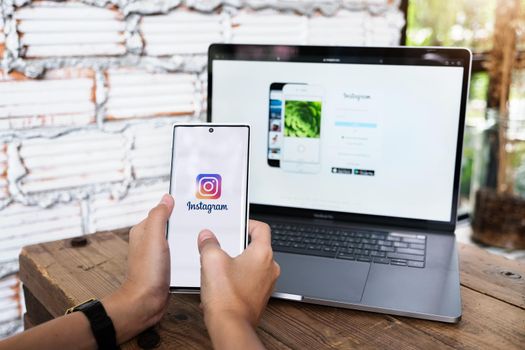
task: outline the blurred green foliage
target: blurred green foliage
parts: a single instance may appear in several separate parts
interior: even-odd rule
[[[468,126],[465,130],[464,139],[464,145],[462,162],[461,167],[460,190],[460,196],[468,198],[470,194],[473,167],[475,154],[475,149],[473,143],[473,136],[472,131]]]
[[[451,1],[437,0],[409,0],[407,35],[407,45],[416,46],[462,46],[470,48],[474,52],[484,52],[490,50],[492,46],[492,37],[496,4],[496,0],[455,0]]]
[[[496,0],[456,0],[452,1],[434,0],[409,0],[407,19],[407,45],[416,46],[455,46],[466,47],[475,53],[488,52],[492,47],[492,41],[496,4]],[[485,118],[489,79],[487,72],[477,72],[472,74],[471,79],[469,101],[467,108],[467,125],[465,130],[460,189],[460,193],[463,200],[468,200],[471,185],[474,159],[476,151],[474,139],[477,132],[474,126],[483,122]]]
[[[284,133],[286,137],[320,138],[321,116],[321,102],[315,101],[306,101],[286,100],[285,104]]]
[[[514,144],[512,151],[509,155],[510,167],[514,170],[516,174],[516,178],[514,180],[514,193],[518,194],[525,198],[525,140]]]
[[[472,74],[470,86],[469,97],[472,100],[486,100],[488,91],[489,81],[489,76],[487,72],[478,72]]]

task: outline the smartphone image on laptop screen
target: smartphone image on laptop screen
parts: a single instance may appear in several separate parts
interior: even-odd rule
[[[283,107],[282,111],[283,137],[280,161],[280,167],[285,171],[304,173],[316,173],[320,171],[321,167],[321,133],[323,98],[323,92],[321,87],[316,85],[302,84],[284,84],[282,91],[282,95]]]
[[[217,237],[222,247],[231,257],[236,256],[243,251],[247,243],[248,211],[248,187],[249,141],[250,130],[248,125],[186,124],[176,124],[173,129],[170,193],[175,199],[175,206],[168,222],[167,235],[171,259],[171,274],[170,291],[175,292],[197,292],[200,287],[200,260],[197,243],[198,233],[204,229],[210,229]]]
[[[269,166],[274,167],[280,167],[281,147],[283,134],[282,133],[282,124],[283,120],[282,115],[282,107],[283,103],[282,98],[282,89],[285,83],[274,82],[270,85],[269,98],[269,106],[268,151],[267,161]]]

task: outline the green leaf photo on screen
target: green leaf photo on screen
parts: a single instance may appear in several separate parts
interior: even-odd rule
[[[284,133],[284,137],[320,138],[321,116],[321,107],[322,105],[320,101],[306,101],[286,100],[285,104]]]

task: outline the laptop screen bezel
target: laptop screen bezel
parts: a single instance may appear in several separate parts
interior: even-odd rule
[[[395,64],[410,65],[412,61],[423,66],[427,60],[429,65],[439,65],[446,66],[445,62],[453,62],[454,67],[463,67],[462,91],[457,140],[451,211],[449,221],[437,221],[365,214],[348,213],[335,211],[259,204],[250,203],[250,214],[262,215],[271,214],[293,217],[334,220],[354,223],[403,228],[407,229],[437,231],[453,233],[455,229],[458,206],[460,173],[466,108],[469,86],[472,53],[466,48],[410,47],[351,47],[317,46],[273,45],[221,44],[213,44],[209,47],[208,59],[207,121],[212,123],[213,71],[213,60],[239,60],[289,62],[323,62],[327,64],[349,63],[376,64]]]

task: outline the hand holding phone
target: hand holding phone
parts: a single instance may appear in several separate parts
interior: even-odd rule
[[[170,185],[170,192],[176,199],[176,204],[168,222],[167,237],[171,254],[171,275],[170,290],[174,292],[197,292],[200,286],[200,265],[199,254],[196,243],[198,233],[204,229],[212,230],[220,240],[222,249],[232,257],[241,253],[247,245],[248,204],[249,125],[190,124],[176,124],[173,129],[172,162]]]
[[[273,259],[270,230],[269,226],[261,222],[250,220],[249,229],[251,240],[250,244],[242,254],[234,258],[227,256],[221,248],[220,243],[211,231],[205,230],[199,234],[198,241],[202,264],[201,273],[202,286],[201,301],[206,325],[215,348],[231,348],[233,344],[242,349],[254,349],[263,348],[254,330],[258,323],[274,288],[275,283],[280,273],[280,267]]]

